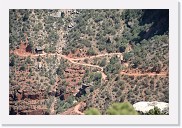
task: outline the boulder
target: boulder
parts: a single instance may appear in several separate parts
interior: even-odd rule
[[[138,102],[134,104],[133,105],[134,109],[139,112],[145,113],[150,112],[148,111],[155,108],[153,107],[158,107],[161,111],[162,112],[166,111],[165,112],[165,113],[169,113],[169,104],[164,102],[156,102],[158,101],[149,102],[141,101],[143,102]]]

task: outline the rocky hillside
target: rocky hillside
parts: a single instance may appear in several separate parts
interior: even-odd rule
[[[18,114],[22,115],[63,114],[83,114],[84,111],[90,108],[98,109],[101,114],[107,114],[106,111],[113,103],[128,101],[132,104],[142,101],[152,102],[153,101],[165,102],[169,103],[169,10],[114,10],[116,9],[108,10],[95,9],[89,10],[62,10],[58,9],[52,10],[40,10],[13,9],[9,11],[9,74],[9,112],[11,115]]]

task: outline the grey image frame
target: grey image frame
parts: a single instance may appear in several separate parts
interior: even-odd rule
[[[63,117],[61,116],[42,116],[15,116],[9,115],[7,105],[9,105],[7,94],[9,91],[9,87],[4,87],[0,90],[3,95],[0,100],[2,105],[1,107],[3,117],[2,120],[3,126],[40,126],[55,126],[62,125],[79,126],[83,125],[90,126],[88,125],[97,126],[113,126],[113,125],[117,126],[121,125],[126,126],[131,125],[129,126],[136,125],[158,125],[166,126],[173,125],[178,126],[179,124],[180,114],[177,112],[180,112],[180,105],[179,101],[180,101],[179,95],[180,85],[180,80],[179,78],[180,74],[179,70],[180,70],[180,58],[179,54],[180,52],[179,47],[180,45],[179,40],[180,42],[180,36],[177,35],[177,39],[177,44],[174,45],[178,47],[178,49],[172,53],[176,57],[170,58],[173,62],[178,62],[176,67],[178,72],[177,75],[176,82],[178,87],[174,89],[177,90],[177,100],[178,103],[174,102],[177,106],[177,111],[173,112],[178,115],[173,115],[175,120],[171,119],[174,123],[167,122],[170,115],[168,117],[164,116],[163,117],[155,116],[155,118],[160,122],[155,122],[156,120],[154,119],[150,120],[156,123],[155,124],[151,123],[145,123],[146,119],[154,118],[150,116],[146,117],[139,116],[135,117],[125,116],[126,119],[124,124],[119,121],[125,118],[120,116],[116,116],[112,118],[104,116],[100,117],[90,116],[69,116],[67,115]],[[125,0],[121,1],[117,1],[111,3],[111,1],[105,5],[101,5],[102,1],[98,1],[94,0],[85,2],[80,6],[76,4],[83,2],[81,0],[73,1],[75,0],[67,0],[64,4],[60,1],[56,1],[57,4],[53,5],[53,3],[46,1],[42,0],[37,2],[37,5],[32,5],[36,3],[36,0],[29,1],[25,1],[21,0],[22,6],[16,4],[13,1],[7,0],[1,8],[0,14],[6,19],[1,22],[2,31],[0,31],[2,36],[4,33],[8,34],[7,23],[6,23],[9,17],[7,13],[9,9],[14,8],[38,8],[36,9],[45,8],[59,8],[58,4],[63,4],[60,8],[66,9],[73,8],[97,8],[107,8],[105,9],[114,8],[123,8],[118,5],[122,3],[127,6],[125,7],[128,8],[127,4],[132,1],[134,5],[130,5],[130,8],[131,9],[137,8],[141,8],[141,4],[140,6],[136,4],[131,0],[127,2]],[[1,57],[4,61],[1,64],[2,70],[1,75],[0,73],[1,77],[0,86],[8,84],[7,81],[9,76],[8,72],[7,72],[9,68],[7,64],[8,64],[8,56],[3,56],[8,54],[9,45],[5,44],[5,47],[1,47],[2,52]],[[168,8],[176,13],[180,8],[180,4],[176,1],[165,0],[166,5],[162,5],[164,9]],[[165,2],[162,0],[157,4],[153,2],[148,2],[150,1],[145,2],[145,0],[138,0],[137,2],[142,4],[142,6],[147,5],[146,7],[147,9],[150,3],[151,8],[162,8],[159,4]],[[171,42],[171,36],[172,34],[175,38],[174,34],[180,33],[179,29],[177,29],[178,32],[174,30],[180,26],[179,25],[180,21],[172,21],[178,24],[171,28],[170,29],[169,33]],[[139,120],[136,118],[140,118],[144,123],[140,122],[135,122],[132,124],[128,124],[129,119],[134,119]],[[7,36],[9,35],[5,35],[2,39],[4,42],[8,42]],[[70,119],[77,119],[78,122],[69,123]],[[91,5],[95,2],[100,3],[97,5]],[[178,12],[173,18],[176,19],[178,15]],[[163,124],[161,121],[161,119],[166,121]],[[39,118],[40,123],[35,122]],[[69,5],[70,2],[74,3],[73,5]],[[44,1],[45,5],[40,4]],[[8,5],[9,1],[13,4]],[[86,122],[81,123],[82,119]],[[58,122],[63,119],[64,122]],[[94,121],[97,123],[90,123]],[[176,77],[175,74],[172,78]],[[174,69],[172,66],[170,69],[171,72],[171,68]],[[170,113],[172,112],[170,108]],[[179,7],[176,9],[174,8]],[[171,103],[171,96],[170,101]],[[170,32],[173,31],[173,33]],[[171,13],[170,16],[171,18]],[[171,26],[171,22],[170,25]]]

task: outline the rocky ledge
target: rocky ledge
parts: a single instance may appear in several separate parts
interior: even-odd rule
[[[143,102],[138,102],[134,104],[133,105],[134,109],[139,112],[141,112],[145,114],[145,113],[150,112],[148,111],[155,108],[153,107],[158,107],[161,111],[162,112],[169,113],[169,103],[163,102],[156,102],[158,101],[149,102],[141,101]]]

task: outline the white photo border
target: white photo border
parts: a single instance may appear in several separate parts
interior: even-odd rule
[[[0,108],[1,118],[2,124],[7,125],[25,125],[29,124],[40,125],[179,125],[179,75],[179,63],[178,46],[179,48],[178,39],[178,1],[174,0],[157,0],[159,1],[151,0],[5,0],[0,6],[0,39],[1,43],[0,50],[0,56],[1,60],[0,67]],[[154,115],[156,116],[148,115],[121,115],[100,115],[88,115],[90,116],[82,115],[20,115],[9,115],[9,9],[169,9],[169,115]]]

